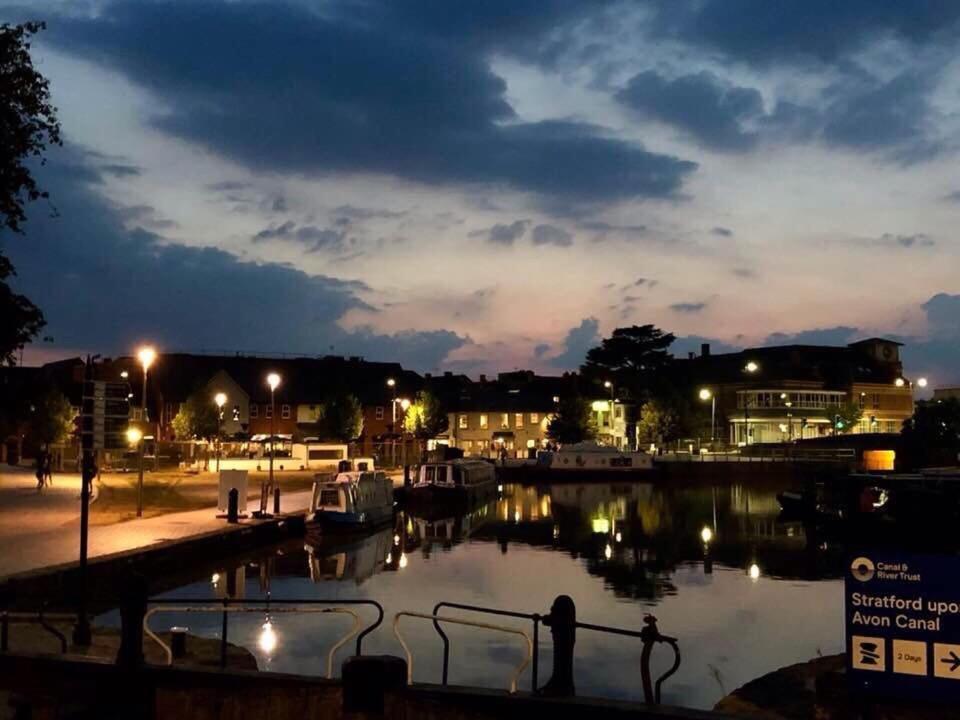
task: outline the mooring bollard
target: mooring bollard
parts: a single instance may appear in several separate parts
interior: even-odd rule
[[[403,470],[403,486],[408,488],[411,484],[411,469],[409,464],[405,464]]]
[[[343,664],[341,673],[343,688],[343,711],[350,713],[367,713],[381,716],[384,712],[384,697],[387,692],[398,690],[407,686],[407,664],[404,659],[386,655],[378,656],[356,656],[348,658]]]
[[[273,514],[280,514],[280,488],[276,487],[274,490],[273,503]]]
[[[133,572],[129,577],[124,586],[120,610],[121,616],[121,639],[120,646],[116,659],[116,664],[129,668],[137,668],[143,665],[144,661],[143,650],[143,621],[147,611],[148,599],[148,584],[145,576]]]
[[[170,628],[171,638],[171,653],[174,659],[182,659],[186,654],[186,644],[188,628],[179,626],[175,626]]]
[[[543,694],[553,696],[575,696],[575,687],[573,673],[574,651],[576,636],[576,610],[574,601],[569,596],[561,595],[554,600],[549,615],[543,618],[543,624],[550,628],[553,639],[554,650],[553,655],[553,671],[552,676],[545,686],[540,690]]]
[[[235,524],[238,523],[239,513],[239,494],[237,488],[233,488],[229,491],[228,498],[227,522]]]

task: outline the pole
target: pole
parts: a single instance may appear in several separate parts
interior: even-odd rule
[[[615,411],[615,391],[613,383],[611,381],[610,390],[611,401],[610,408],[610,425],[611,443],[614,447],[618,447],[616,440],[614,423]]]
[[[220,462],[222,442],[222,428],[223,410],[222,406],[218,406],[218,427],[216,449],[216,470],[218,474],[220,470]]]
[[[87,613],[87,600],[86,596],[87,576],[90,485],[97,474],[94,459],[92,425],[88,433],[82,424],[83,433],[81,437],[82,457],[81,486],[80,548],[79,567],[79,587],[77,617],[73,638],[74,644],[83,647],[88,647],[91,642],[91,630]],[[91,357],[87,355],[84,380],[88,383],[93,381],[93,365]]]
[[[144,422],[148,422],[147,397],[147,377],[148,369],[146,364],[143,364],[143,374],[142,397],[142,402],[143,418]]]
[[[396,422],[397,418],[396,413],[396,407],[397,403],[396,396],[396,383],[392,387],[392,405],[391,446],[391,466],[396,467]]]
[[[142,517],[143,509],[144,472],[144,441],[142,438],[138,443],[138,481],[137,504],[137,518]]]
[[[716,394],[714,393],[711,397],[711,445],[715,444],[715,429],[716,407]]]
[[[745,446],[748,446],[750,444],[749,421],[749,397],[745,393],[744,400],[744,415],[745,437]]]
[[[271,387],[271,401],[270,446],[269,469],[269,474],[268,487],[272,493],[274,483],[274,467],[275,441],[275,392],[273,387]]]

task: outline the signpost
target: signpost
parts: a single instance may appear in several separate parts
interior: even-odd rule
[[[73,639],[77,646],[89,646],[91,641],[91,631],[86,609],[86,591],[90,492],[92,483],[97,473],[96,450],[127,448],[126,433],[129,421],[129,385],[125,382],[110,382],[94,381],[94,358],[87,356],[81,412],[81,446],[82,454],[81,477],[81,505],[78,616]]]
[[[913,554],[879,550],[852,557],[845,578],[847,671],[855,692],[861,695],[954,703],[960,701],[960,557]]]

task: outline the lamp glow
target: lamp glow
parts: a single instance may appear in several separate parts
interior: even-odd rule
[[[712,529],[708,526],[704,526],[701,531],[700,534],[701,539],[704,544],[707,544],[711,542],[714,536]]]
[[[704,388],[699,391],[699,398],[705,401],[711,399],[712,395],[711,390]]]
[[[622,535],[620,531],[617,531],[615,535],[615,541],[619,544],[622,540]]]
[[[609,543],[605,545],[604,551],[604,555],[607,560],[610,560],[612,557],[612,548],[610,544]]]
[[[904,379],[900,377],[899,377],[895,379],[894,384],[897,387],[904,387],[906,383]]]
[[[271,373],[267,375],[266,381],[272,392],[281,384],[281,378],[279,374],[275,373]]]
[[[141,441],[142,437],[142,433],[140,429],[136,427],[129,427],[126,432],[126,437],[129,444],[135,445]]]
[[[608,389],[612,387],[612,382],[608,380],[604,382],[604,387]]]
[[[140,348],[137,354],[138,359],[145,371],[152,365],[156,358],[156,352],[154,348],[150,346],[145,346]]]
[[[399,534],[395,534],[393,538],[394,545],[399,545],[400,543],[400,539],[401,539]]]
[[[120,377],[123,379],[127,379],[129,376],[129,372],[125,370],[120,373]]]
[[[387,379],[386,383],[388,387],[393,387],[397,384],[394,378],[390,378],[388,379]]]
[[[399,401],[400,406],[403,411],[407,411],[411,405],[411,400],[404,398]]]
[[[407,555],[405,553],[401,553],[399,560],[399,567],[402,569],[407,567],[408,563]]]
[[[923,377],[922,377],[917,380],[917,385],[921,388],[926,388],[928,384],[928,382],[927,378]]]
[[[753,373],[759,369],[759,365],[754,361],[749,361],[744,368],[746,372]]]
[[[221,409],[225,405],[227,401],[227,397],[225,393],[220,392],[215,395],[214,400],[216,405]]]
[[[748,570],[748,574],[751,580],[756,581],[758,580],[761,574],[760,568],[758,564],[754,563],[749,566]]]
[[[268,618],[262,626],[261,632],[258,639],[258,647],[266,654],[271,655],[276,649],[278,642],[278,638],[270,620]]]

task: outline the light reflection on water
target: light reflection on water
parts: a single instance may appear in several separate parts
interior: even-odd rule
[[[775,490],[755,490],[738,486],[681,488],[650,484],[600,482],[536,487],[505,485],[498,500],[463,517],[426,519],[398,513],[394,527],[341,547],[288,545],[253,563],[218,571],[216,584],[209,575],[166,595],[200,597],[232,591],[243,597],[308,598],[372,598],[382,603],[387,614],[382,627],[365,640],[364,653],[403,654],[391,631],[393,613],[404,610],[428,613],[441,600],[547,614],[556,594],[569,594],[576,602],[579,621],[640,629],[645,612],[655,614],[662,632],[679,638],[683,661],[678,673],[665,683],[663,702],[707,709],[726,693],[775,668],[842,650],[842,595],[839,560],[810,542],[800,524],[779,522]],[[229,639],[252,650],[263,669],[323,675],[328,648],[351,626],[348,617],[282,615],[271,618],[277,646],[268,658],[258,643],[265,617],[231,616]],[[578,694],[641,700],[638,640],[579,630],[577,636],[576,677]],[[503,688],[523,654],[517,637],[451,626],[450,683]],[[442,644],[429,621],[405,618],[401,629],[415,656],[414,677],[420,682],[440,682]],[[219,637],[219,615],[164,616],[154,619],[155,626],[188,625],[193,633]],[[541,631],[540,684],[547,681],[552,663],[549,631]],[[654,675],[670,666],[672,654],[662,645],[654,653]],[[520,688],[530,687],[530,669],[521,678]],[[529,630],[530,623],[507,621],[512,626]],[[501,622],[488,616],[470,616],[475,620]],[[342,650],[335,667],[350,651]]]

